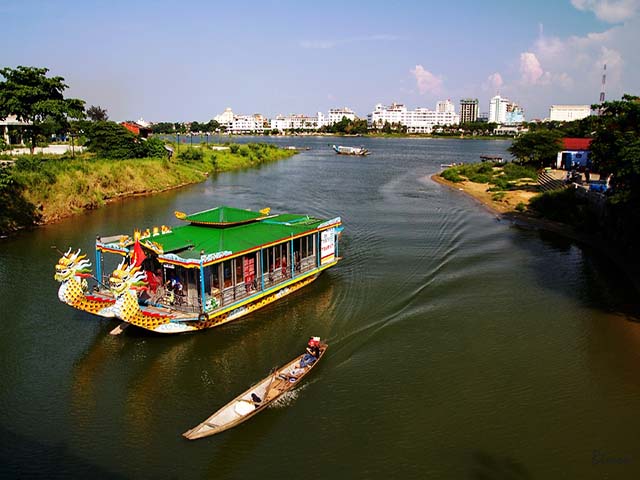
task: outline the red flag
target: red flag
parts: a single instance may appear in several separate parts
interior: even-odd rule
[[[133,252],[131,256],[131,265],[136,266],[134,267],[139,267],[146,258],[146,256],[140,244],[139,239],[139,232],[135,232],[134,236],[135,240],[134,245]]]

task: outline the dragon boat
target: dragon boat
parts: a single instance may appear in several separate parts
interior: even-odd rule
[[[127,234],[95,238],[95,276],[89,259],[78,250],[64,253],[56,266],[55,279],[61,283],[57,294],[61,301],[75,308],[103,317],[118,319],[130,325],[160,333],[178,333],[195,331],[222,325],[252,312],[308,285],[325,270],[337,264],[340,259],[338,247],[342,229],[340,217],[325,219],[295,214],[271,214],[269,208],[258,212],[223,206],[192,214],[175,212],[176,217],[184,223],[174,227],[161,226]],[[107,264],[118,265],[108,274]]]

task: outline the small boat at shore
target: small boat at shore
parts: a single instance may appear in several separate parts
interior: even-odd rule
[[[364,146],[359,147],[355,147],[343,146],[332,145],[333,150],[338,154],[347,155],[365,156],[370,154],[372,152],[368,151]]]
[[[312,337],[308,345],[317,347],[317,358],[309,353],[302,354],[283,366],[275,370],[268,376],[241,394],[195,427],[182,434],[186,439],[193,440],[216,434],[239,425],[264,409],[284,394],[297,386],[302,378],[307,375],[323,356],[328,346],[326,343],[321,342],[319,337]]]

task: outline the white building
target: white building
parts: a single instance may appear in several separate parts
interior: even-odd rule
[[[222,126],[230,129],[234,120],[234,115],[232,109],[229,107],[227,107],[222,114],[215,116],[214,119],[216,121]]]
[[[568,122],[581,119],[590,116],[591,112],[591,109],[589,105],[553,105],[550,107],[549,120],[554,121]]]
[[[384,106],[381,104],[376,104],[373,112],[367,115],[368,128],[382,128],[385,123],[393,124],[396,123],[404,124],[406,118],[407,108],[402,104],[393,103],[389,106]]]
[[[327,118],[326,125],[332,125],[341,121],[345,117],[349,120],[353,121],[357,118],[354,111],[347,107],[340,108],[334,108],[329,110],[329,113]]]
[[[438,102],[435,110],[420,107],[413,110],[409,110],[402,104],[393,103],[389,106],[385,106],[378,104],[374,107],[374,111],[367,116],[368,128],[382,128],[386,123],[393,124],[399,124],[406,127],[408,133],[430,133],[435,125],[443,126],[447,126],[459,124],[459,117],[455,112],[455,108],[450,108],[454,105],[449,100]]]
[[[491,99],[489,109],[489,117],[488,121],[491,123],[498,123],[500,124],[505,123],[507,110],[507,106],[509,102],[509,100],[498,95],[496,95]]]
[[[441,101],[438,101],[436,105],[436,112],[441,113],[455,113],[455,106],[449,99]]]
[[[238,134],[245,133],[263,133],[265,128],[266,118],[260,114],[255,114],[253,115],[234,115],[233,119],[228,130],[232,133]]]
[[[24,128],[32,123],[18,120],[16,115],[10,115],[4,119],[0,119],[0,129],[2,133],[2,137],[7,145],[10,145],[15,143],[24,144],[22,132]]]
[[[525,121],[524,112],[522,108],[517,103],[513,102],[506,98],[496,95],[491,99],[490,104],[489,116],[488,121],[492,123],[515,125]]]
[[[315,131],[325,124],[325,116],[319,111],[316,116],[308,116],[303,114],[277,115],[275,118],[270,120],[270,128],[273,130],[283,131],[292,130]]]

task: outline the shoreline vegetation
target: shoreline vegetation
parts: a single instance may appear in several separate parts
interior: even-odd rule
[[[496,216],[497,221],[507,221],[520,228],[549,232],[564,237],[591,248],[603,254],[621,271],[625,273],[636,291],[640,292],[640,262],[607,240],[600,234],[589,226],[588,221],[577,216],[574,224],[550,218],[544,211],[535,210],[543,195],[538,191],[531,178],[521,178],[504,185],[505,190],[496,187],[495,182],[491,184],[491,177],[478,177],[478,169],[482,169],[482,165],[490,165],[493,172],[498,173],[497,178],[504,177],[503,168],[487,164],[474,164],[448,168],[429,177],[435,182],[470,197]],[[565,190],[566,193],[555,192],[555,195],[571,196],[572,190]],[[460,173],[461,168],[469,177]]]
[[[76,154],[73,159],[68,155],[23,155],[16,157],[12,167],[3,169],[1,181],[11,186],[12,195],[2,199],[6,209],[0,217],[0,233],[5,235],[26,227],[49,224],[85,211],[96,209],[111,202],[131,197],[158,193],[203,181],[212,174],[251,168],[291,157],[296,151],[279,148],[274,145],[251,143],[244,145],[235,144],[205,146],[201,145],[183,146],[172,145],[175,152],[171,159],[164,157],[115,159],[99,158],[93,153]]]

